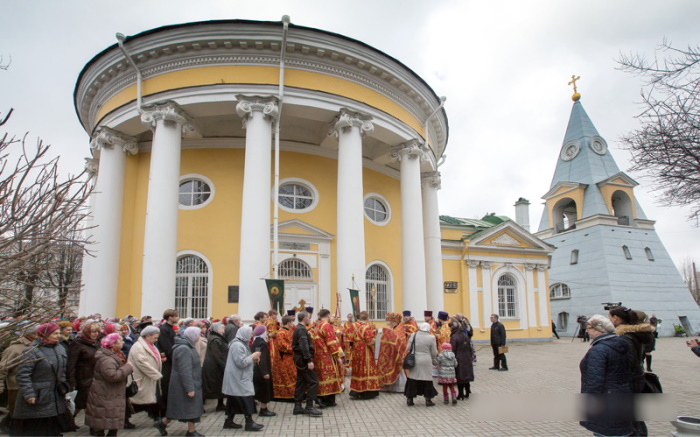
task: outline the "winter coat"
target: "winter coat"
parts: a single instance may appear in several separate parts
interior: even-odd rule
[[[208,336],[208,343],[202,370],[202,386],[205,399],[217,399],[222,397],[222,388],[228,350],[228,345],[224,336],[216,332],[210,332]]]
[[[202,376],[200,361],[193,342],[186,338],[177,335],[174,341],[174,345],[172,349],[172,371],[169,386],[166,418],[183,420],[196,419],[203,415]],[[194,392],[195,396],[191,398],[186,395],[190,392]]]
[[[506,346],[506,331],[504,325],[499,321],[495,321],[497,322],[492,323],[491,327],[490,336],[490,342],[492,346]]]
[[[235,338],[239,327],[235,324],[230,322],[226,325],[225,329],[224,336],[227,342],[228,343],[229,343],[235,339]]]
[[[251,352],[246,343],[237,338],[230,343],[224,376],[222,390],[223,393],[230,396],[254,396],[255,392],[253,382],[253,360],[251,356]]]
[[[454,353],[452,351],[444,350],[436,357],[436,360],[435,360],[439,367],[438,370],[438,377],[441,379],[455,379],[456,375],[455,371],[457,364],[457,360]]]
[[[55,417],[64,413],[66,406],[64,399],[57,393],[58,381],[66,382],[65,374],[67,358],[64,348],[57,344],[53,345],[47,345],[36,339],[27,349],[35,347],[31,350],[25,350],[26,359],[19,367],[16,377],[16,381],[19,391],[15,404],[15,408],[13,417],[19,419],[29,419]],[[26,401],[31,398],[35,398],[35,404],[31,405]]]
[[[98,348],[98,344],[83,336],[79,336],[70,345],[68,351],[67,376],[69,383],[78,390],[87,390],[92,383],[94,370],[96,362],[95,355]]]
[[[126,336],[123,336],[123,341],[122,353],[127,359],[130,352],[131,347],[132,348],[136,341],[136,337],[130,332],[130,334]]]
[[[635,382],[635,392],[640,394],[645,386],[644,368],[643,363],[646,348],[650,348],[650,345],[654,342],[653,327],[648,323],[643,324],[631,325],[620,325],[615,328],[615,333],[627,341],[629,345],[628,358]]]
[[[125,397],[125,391],[128,375],[133,374],[133,367],[128,364],[123,364],[116,352],[111,349],[102,347],[95,354],[96,362],[93,381],[89,391],[87,406],[85,413],[85,424],[97,430],[122,429],[124,425],[126,404]]]
[[[633,382],[632,371],[628,357],[630,347],[628,342],[615,334],[603,334],[592,341],[590,348],[580,363],[581,381],[581,393],[592,394],[621,394],[633,392]],[[606,435],[627,435],[632,432],[632,420],[623,420],[618,413],[613,411],[615,404],[621,398],[614,398],[612,402],[604,404],[603,412],[599,411],[588,420],[580,422],[581,426],[595,433]],[[599,399],[611,399],[610,395]],[[589,398],[586,400],[594,400],[597,398]]]
[[[437,354],[437,347],[435,337],[427,332],[419,331],[409,336],[407,349],[410,353],[414,339],[415,339],[415,351],[416,365],[408,371],[408,378],[413,380],[426,381],[432,381],[432,367],[435,362]]]
[[[131,348],[128,360],[134,368],[133,377],[136,382],[139,389],[136,395],[130,398],[131,403],[141,405],[156,404],[156,390],[162,376],[162,365],[160,353],[154,354],[146,340],[140,337]]]
[[[208,344],[208,339],[205,337],[201,337],[201,335],[199,341],[195,344],[195,348],[200,357],[200,366],[203,366],[204,360],[206,355],[206,351]]]
[[[252,345],[252,351],[261,351],[260,361],[254,365],[254,371],[253,378],[256,400],[267,404],[273,397],[272,375],[271,358],[268,343],[261,338],[255,338]],[[264,378],[265,375],[269,375],[267,379]]]
[[[0,360],[0,384],[7,378],[6,384],[7,390],[19,390],[16,381],[16,377],[19,367],[20,362],[24,360],[24,358],[20,358],[22,352],[32,344],[32,341],[23,336],[12,342],[2,353],[2,360]],[[9,363],[11,366],[7,367]]]
[[[474,352],[471,344],[467,336],[464,331],[460,329],[453,332],[450,339],[451,348],[457,359],[456,378],[459,384],[464,384],[468,382],[474,381],[474,375],[473,364]]]

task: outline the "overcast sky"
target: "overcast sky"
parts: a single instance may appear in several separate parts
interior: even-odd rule
[[[286,13],[293,23],[339,33],[362,41],[398,59],[425,79],[438,95],[446,95],[450,133],[439,201],[441,214],[477,219],[490,212],[514,217],[513,203],[521,196],[531,200],[530,223],[535,232],[543,210],[541,196],[548,191],[570,113],[572,88],[566,85],[573,73],[582,77],[578,83],[584,107],[611,150],[621,170],[629,169],[629,153],[621,148],[619,137],[638,126],[635,117],[639,112],[640,80],[615,69],[618,53],[641,52],[651,56],[665,37],[678,46],[697,45],[700,2],[694,0],[661,2],[640,0],[592,1],[538,1],[358,0],[349,2],[321,1],[146,1],[0,0],[4,24],[0,28],[0,55],[12,64],[7,71],[0,71],[0,114],[14,107],[12,121],[3,127],[20,136],[28,130],[32,143],[39,137],[53,145],[53,154],[60,154],[62,167],[77,173],[89,154],[88,137],[79,124],[71,99],[78,74],[92,57],[115,42],[115,32],[131,35],[162,25],[196,21],[233,18],[278,21]],[[641,184],[635,191],[648,218],[657,221],[656,229],[676,263],[689,256],[700,261],[700,231],[685,220],[687,209],[659,206],[650,181],[630,173]]]

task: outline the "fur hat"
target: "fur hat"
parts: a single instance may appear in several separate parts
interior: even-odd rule
[[[442,350],[446,350],[451,351],[452,349],[452,347],[450,343],[449,342],[445,342],[441,344],[441,346]]]

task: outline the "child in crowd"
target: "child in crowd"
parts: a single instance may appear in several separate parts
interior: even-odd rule
[[[448,388],[451,394],[453,406],[457,404],[455,384],[457,383],[455,369],[457,365],[457,361],[456,357],[452,351],[452,347],[450,343],[446,342],[442,344],[442,352],[437,356],[436,360],[438,367],[438,382],[443,388],[444,404],[449,404]]]

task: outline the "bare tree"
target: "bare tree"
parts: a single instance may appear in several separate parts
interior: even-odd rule
[[[628,133],[621,139],[631,152],[633,165],[631,169],[638,171],[652,179],[661,193],[660,199],[663,204],[690,206],[691,212],[688,218],[700,224],[700,46],[690,46],[684,49],[677,48],[665,39],[657,49],[653,59],[648,59],[642,54],[621,54],[618,59],[619,69],[641,77],[644,83],[641,93],[643,110],[638,116],[641,122],[641,128]]]
[[[680,270],[683,278],[691,294],[694,298],[696,302],[700,305],[700,292],[699,285],[697,280],[698,274],[695,262],[691,257],[687,257],[681,260]]]

